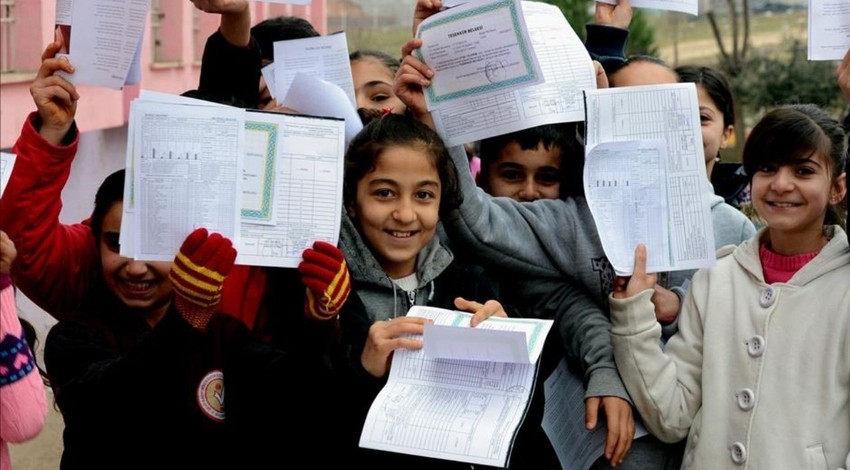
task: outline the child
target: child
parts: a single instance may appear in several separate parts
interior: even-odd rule
[[[7,443],[21,443],[33,438],[41,431],[45,421],[47,410],[44,387],[32,353],[17,313],[15,305],[15,296],[9,275],[11,266],[16,256],[15,245],[4,232],[0,230],[0,469],[12,469]]]
[[[768,226],[739,247],[722,250],[716,267],[697,272],[682,311],[678,332],[662,351],[658,342],[660,334],[649,299],[655,278],[645,273],[646,248],[637,248],[634,275],[627,281],[620,277],[612,301],[613,339],[617,365],[649,430],[661,439],[671,442],[688,436],[683,468],[713,468],[735,464],[751,468],[836,468],[850,466],[850,314],[850,293],[845,286],[850,274],[850,248],[841,225],[832,225],[847,188],[844,170],[845,136],[838,122],[814,105],[793,105],[771,110],[753,129],[744,148],[743,161],[751,180],[753,204]]]
[[[404,113],[406,109],[405,105],[394,95],[393,84],[395,74],[400,64],[399,60],[379,51],[373,50],[359,50],[351,53],[349,57],[357,105],[358,108],[381,112],[385,110],[398,114]]]
[[[573,192],[581,190],[581,181],[564,182],[565,177],[580,175],[582,171],[568,171],[567,166],[572,170],[579,163],[583,164],[583,147],[576,141],[576,124],[548,124],[481,140],[481,170],[477,179],[477,184],[494,197],[509,197],[522,202],[529,202],[539,199],[557,199],[572,188]]]
[[[347,213],[342,225],[340,245],[349,267],[352,285],[351,295],[340,315],[343,337],[349,363],[353,366],[353,384],[343,398],[349,400],[352,415],[347,421],[352,428],[338,434],[371,468],[394,468],[398,465],[438,465],[434,460],[395,454],[356,450],[356,443],[369,406],[384,382],[393,350],[400,348],[421,348],[422,342],[404,338],[404,334],[422,334],[424,319],[404,316],[412,305],[425,305],[476,312],[472,324],[476,325],[491,315],[506,316],[499,303],[492,300],[482,304],[464,299],[491,299],[496,293],[479,268],[460,265],[436,235],[441,214],[458,204],[456,171],[439,136],[428,128],[403,115],[389,114],[367,125],[352,142],[346,154],[344,201]]]

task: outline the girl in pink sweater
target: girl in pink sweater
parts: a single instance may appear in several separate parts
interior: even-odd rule
[[[0,470],[11,470],[11,464],[7,442],[18,443],[34,438],[41,430],[44,424],[47,410],[43,385],[34,360],[33,354],[24,337],[22,327],[17,315],[14,292],[9,274],[11,265],[16,255],[14,244],[3,231],[0,231]]]

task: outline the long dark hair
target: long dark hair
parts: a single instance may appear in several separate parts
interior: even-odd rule
[[[111,174],[103,181],[96,194],[94,207],[91,218],[91,227],[97,241],[99,241],[103,225],[103,221],[107,213],[115,203],[123,201],[125,174],[125,170],[121,169]]]

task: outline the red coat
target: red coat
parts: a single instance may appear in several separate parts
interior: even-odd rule
[[[62,208],[61,193],[69,177],[72,162],[78,147],[79,135],[74,126],[69,132],[71,142],[64,146],[54,146],[41,137],[35,127],[39,115],[33,112],[27,119],[13,151],[17,156],[17,161],[0,203],[0,228],[6,232],[15,244],[18,254],[12,272],[17,287],[39,306],[57,319],[67,312],[78,309],[88,296],[98,294],[95,290],[101,288],[100,277],[101,269],[97,245],[88,220],[68,226],[59,222],[59,214]],[[224,283],[221,311],[239,318],[250,328],[261,327],[266,317],[263,300],[266,289],[267,273],[262,267],[235,266]]]

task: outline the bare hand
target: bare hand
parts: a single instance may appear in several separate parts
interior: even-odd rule
[[[42,122],[39,132],[48,142],[54,145],[59,145],[72,124],[75,116],[79,96],[74,85],[54,73],[59,70],[69,73],[73,73],[75,69],[66,58],[56,58],[55,56],[62,46],[61,42],[53,42],[47,46],[42,55],[42,63],[35,79],[30,87],[30,91]]]
[[[431,115],[426,106],[423,88],[430,85],[430,80],[434,75],[433,69],[413,55],[412,51],[422,46],[422,39],[411,39],[402,48],[402,62],[396,74],[394,85],[394,91],[396,95],[412,114],[414,118],[434,129],[435,127]]]
[[[504,318],[508,316],[502,305],[496,300],[488,300],[483,304],[473,301],[467,300],[461,297],[457,297],[454,301],[455,305],[458,309],[466,312],[474,313],[469,326],[474,327],[493,315],[494,316]]]
[[[839,87],[846,101],[850,102],[850,50],[849,48],[836,72]]]
[[[427,18],[435,13],[439,12],[442,7],[442,0],[418,0],[414,12],[412,24],[412,35],[415,36],[420,23]]]
[[[629,0],[618,0],[617,5],[612,5],[600,2],[596,2],[595,13],[595,23],[599,25],[613,26],[623,29],[628,29],[633,15],[633,9]]]
[[[592,397],[586,399],[586,429],[591,430],[596,428],[600,411],[604,411],[606,417],[607,433],[604,455],[613,468],[622,463],[632,444],[635,430],[635,424],[631,405],[624,399],[612,396]]]
[[[673,322],[677,318],[680,307],[680,300],[677,294],[659,285],[654,286],[655,291],[652,296],[651,300],[655,308],[655,314],[658,322],[665,325]]]
[[[196,8],[207,13],[221,14],[240,13],[247,11],[248,7],[248,0],[190,0]]]
[[[390,320],[375,322],[369,329],[367,340],[361,355],[361,363],[365,370],[375,377],[383,377],[388,371],[393,351],[400,348],[409,349],[419,349],[423,347],[422,341],[418,339],[410,339],[407,335],[421,335],[424,331],[424,323],[431,321],[420,317],[401,317]]]
[[[0,275],[6,275],[10,273],[12,265],[15,259],[17,254],[15,246],[12,241],[4,231],[0,230]]]
[[[654,289],[656,282],[656,274],[646,274],[647,250],[645,244],[639,244],[635,250],[635,262],[633,274],[629,277],[625,277],[617,276],[615,280],[614,292],[612,294],[613,298],[620,299],[631,297],[647,289]]]
[[[594,60],[593,63],[595,69],[597,89],[605,89],[609,88],[609,83],[607,75],[603,67],[600,62]]]

